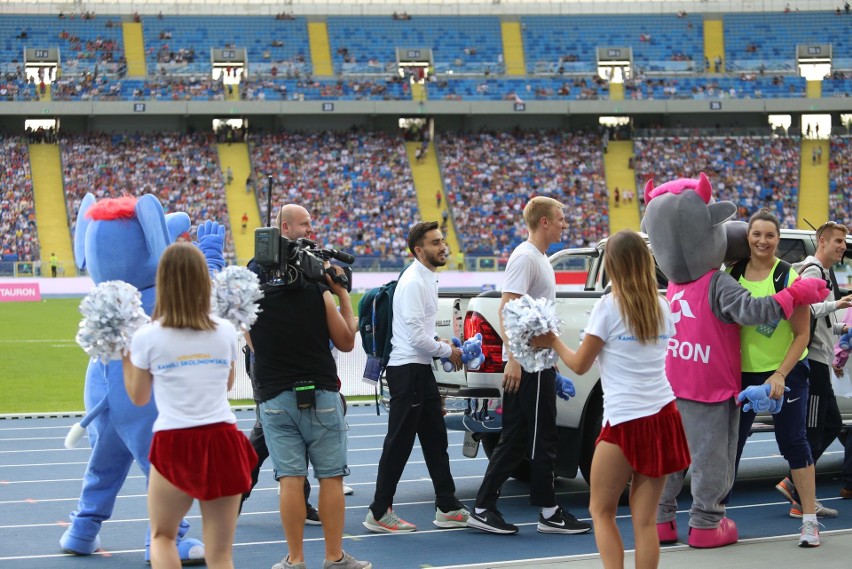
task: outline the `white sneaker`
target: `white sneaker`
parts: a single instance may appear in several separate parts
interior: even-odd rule
[[[346,495],[350,495],[354,494],[354,489],[350,486],[349,486],[345,484],[343,486],[343,494]]]
[[[805,521],[801,528],[801,535],[799,541],[799,547],[817,547],[820,545],[819,534],[819,522],[809,521]]]

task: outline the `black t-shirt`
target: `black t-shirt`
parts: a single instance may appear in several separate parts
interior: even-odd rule
[[[262,402],[273,398],[297,382],[309,380],[314,382],[319,389],[338,391],[337,368],[331,352],[323,293],[329,289],[326,285],[310,282],[301,287],[293,288],[286,286],[267,288],[259,303],[260,309],[258,319],[249,331],[255,352],[255,396]]]

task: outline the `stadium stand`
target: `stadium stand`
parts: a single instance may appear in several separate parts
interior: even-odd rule
[[[37,261],[39,257],[39,245],[35,221],[35,211],[29,160],[26,143],[21,136],[0,135],[0,241],[0,260],[5,262],[14,261]]]
[[[624,15],[609,14],[592,16],[524,16],[521,20],[528,73],[556,73],[561,67],[564,72],[594,73],[597,59],[596,47],[632,47],[634,63],[646,71],[688,71],[698,62],[698,70],[703,69],[703,26],[701,16],[691,15],[680,17],[674,14],[655,15],[637,14]]]
[[[852,139],[848,136],[843,137],[833,136],[830,140],[829,187],[829,212],[828,219],[836,220],[848,226],[852,226]]]
[[[717,199],[733,201],[738,207],[736,219],[747,220],[750,215],[762,207],[767,207],[776,214],[783,227],[796,228],[799,184],[800,142],[797,138],[774,137],[731,136],[727,137],[681,138],[675,137],[639,138],[634,140],[637,184],[641,195],[648,179],[653,179],[658,183],[681,177],[696,177],[703,171],[709,177]]]
[[[565,204],[569,228],[563,235],[563,243],[552,247],[553,251],[569,246],[582,246],[596,242],[609,232],[608,197],[603,168],[601,139],[597,134],[579,132],[527,131],[471,134],[444,133],[437,137],[439,157],[444,175],[444,187],[465,254],[469,256],[498,256],[505,261],[512,249],[526,237],[521,211],[529,198],[535,195],[549,195]]]
[[[542,78],[528,78],[520,79],[491,77],[476,79],[441,79],[428,83],[427,90],[431,100],[527,100],[570,99],[574,100],[605,99],[608,95],[608,83],[596,77]]]
[[[293,73],[310,74],[311,65],[306,18],[280,19],[269,16],[203,16],[164,16],[146,18],[142,21],[149,72],[186,73],[210,72],[211,66],[211,49],[220,49],[228,47],[245,48],[253,73],[263,73],[274,65],[281,69],[291,69]]]
[[[640,76],[625,83],[625,98],[636,99],[662,99],[771,98],[799,98],[805,96],[806,82],[805,78],[789,75],[764,76],[746,72],[737,77],[657,77],[651,78]]]
[[[832,57],[841,60],[852,60],[852,18],[825,12],[792,12],[786,13],[730,13],[724,15],[726,66],[728,70],[740,71],[744,70],[757,71],[762,67],[769,72],[782,70],[796,71],[796,44],[832,44]]]
[[[222,175],[219,171],[213,133],[187,134],[170,133],[125,135],[100,133],[82,133],[78,134],[61,134],[60,139],[67,207],[72,236],[80,201],[87,192],[92,192],[96,198],[116,197],[127,194],[137,196],[149,193],[159,198],[167,212],[182,211],[188,214],[194,226],[207,219],[213,219],[226,226],[225,259],[231,261],[235,258],[229,227]]]
[[[256,180],[265,180],[268,172],[273,175],[273,207],[290,202],[302,204],[312,213],[317,242],[354,253],[357,268],[367,268],[378,265],[380,258],[382,268],[400,268],[408,256],[406,240],[409,227],[419,219],[410,168],[401,137],[377,132],[325,132],[315,133],[284,132],[253,137],[250,144],[252,164]],[[266,184],[259,184],[258,197],[262,221],[267,219]]]
[[[376,73],[395,72],[396,48],[431,48],[436,73],[468,73],[481,74],[488,70],[494,73],[502,72],[503,64],[500,22],[498,17],[482,16],[419,16],[408,19],[395,19],[386,16],[348,17],[328,17],[327,22],[333,65],[336,73]]]
[[[120,22],[115,18],[90,15],[86,17],[65,17],[11,14],[4,14],[0,22],[0,61],[7,63],[23,62],[25,48],[38,48],[59,47],[63,73],[70,74],[89,72],[94,73],[96,68],[101,72],[116,70],[123,56],[123,42]]]

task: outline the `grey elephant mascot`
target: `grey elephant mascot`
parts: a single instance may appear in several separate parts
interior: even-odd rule
[[[689,514],[688,545],[697,548],[714,548],[733,544],[739,539],[736,524],[726,516],[724,500],[733,486],[740,410],[735,399],[741,388],[740,325],[755,325],[788,317],[796,306],[820,301],[828,291],[821,279],[802,279],[771,297],[754,298],[727,273],[720,270],[728,249],[726,223],[736,212],[736,204],[726,201],[714,202],[710,180],[702,172],[699,179],[677,179],[656,187],[649,181],[645,188],[646,213],[642,223],[659,266],[668,279],[667,296],[675,321],[676,334],[669,340],[666,372],[677,399],[692,457],[691,490],[693,500]],[[677,497],[683,487],[684,472],[669,475],[658,509],[657,528],[661,543],[674,543],[679,539],[676,521]]]

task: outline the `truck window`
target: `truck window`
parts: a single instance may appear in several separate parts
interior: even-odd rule
[[[802,239],[786,238],[781,237],[777,251],[776,256],[791,264],[803,261],[808,255],[808,253],[805,247],[805,241]]]

